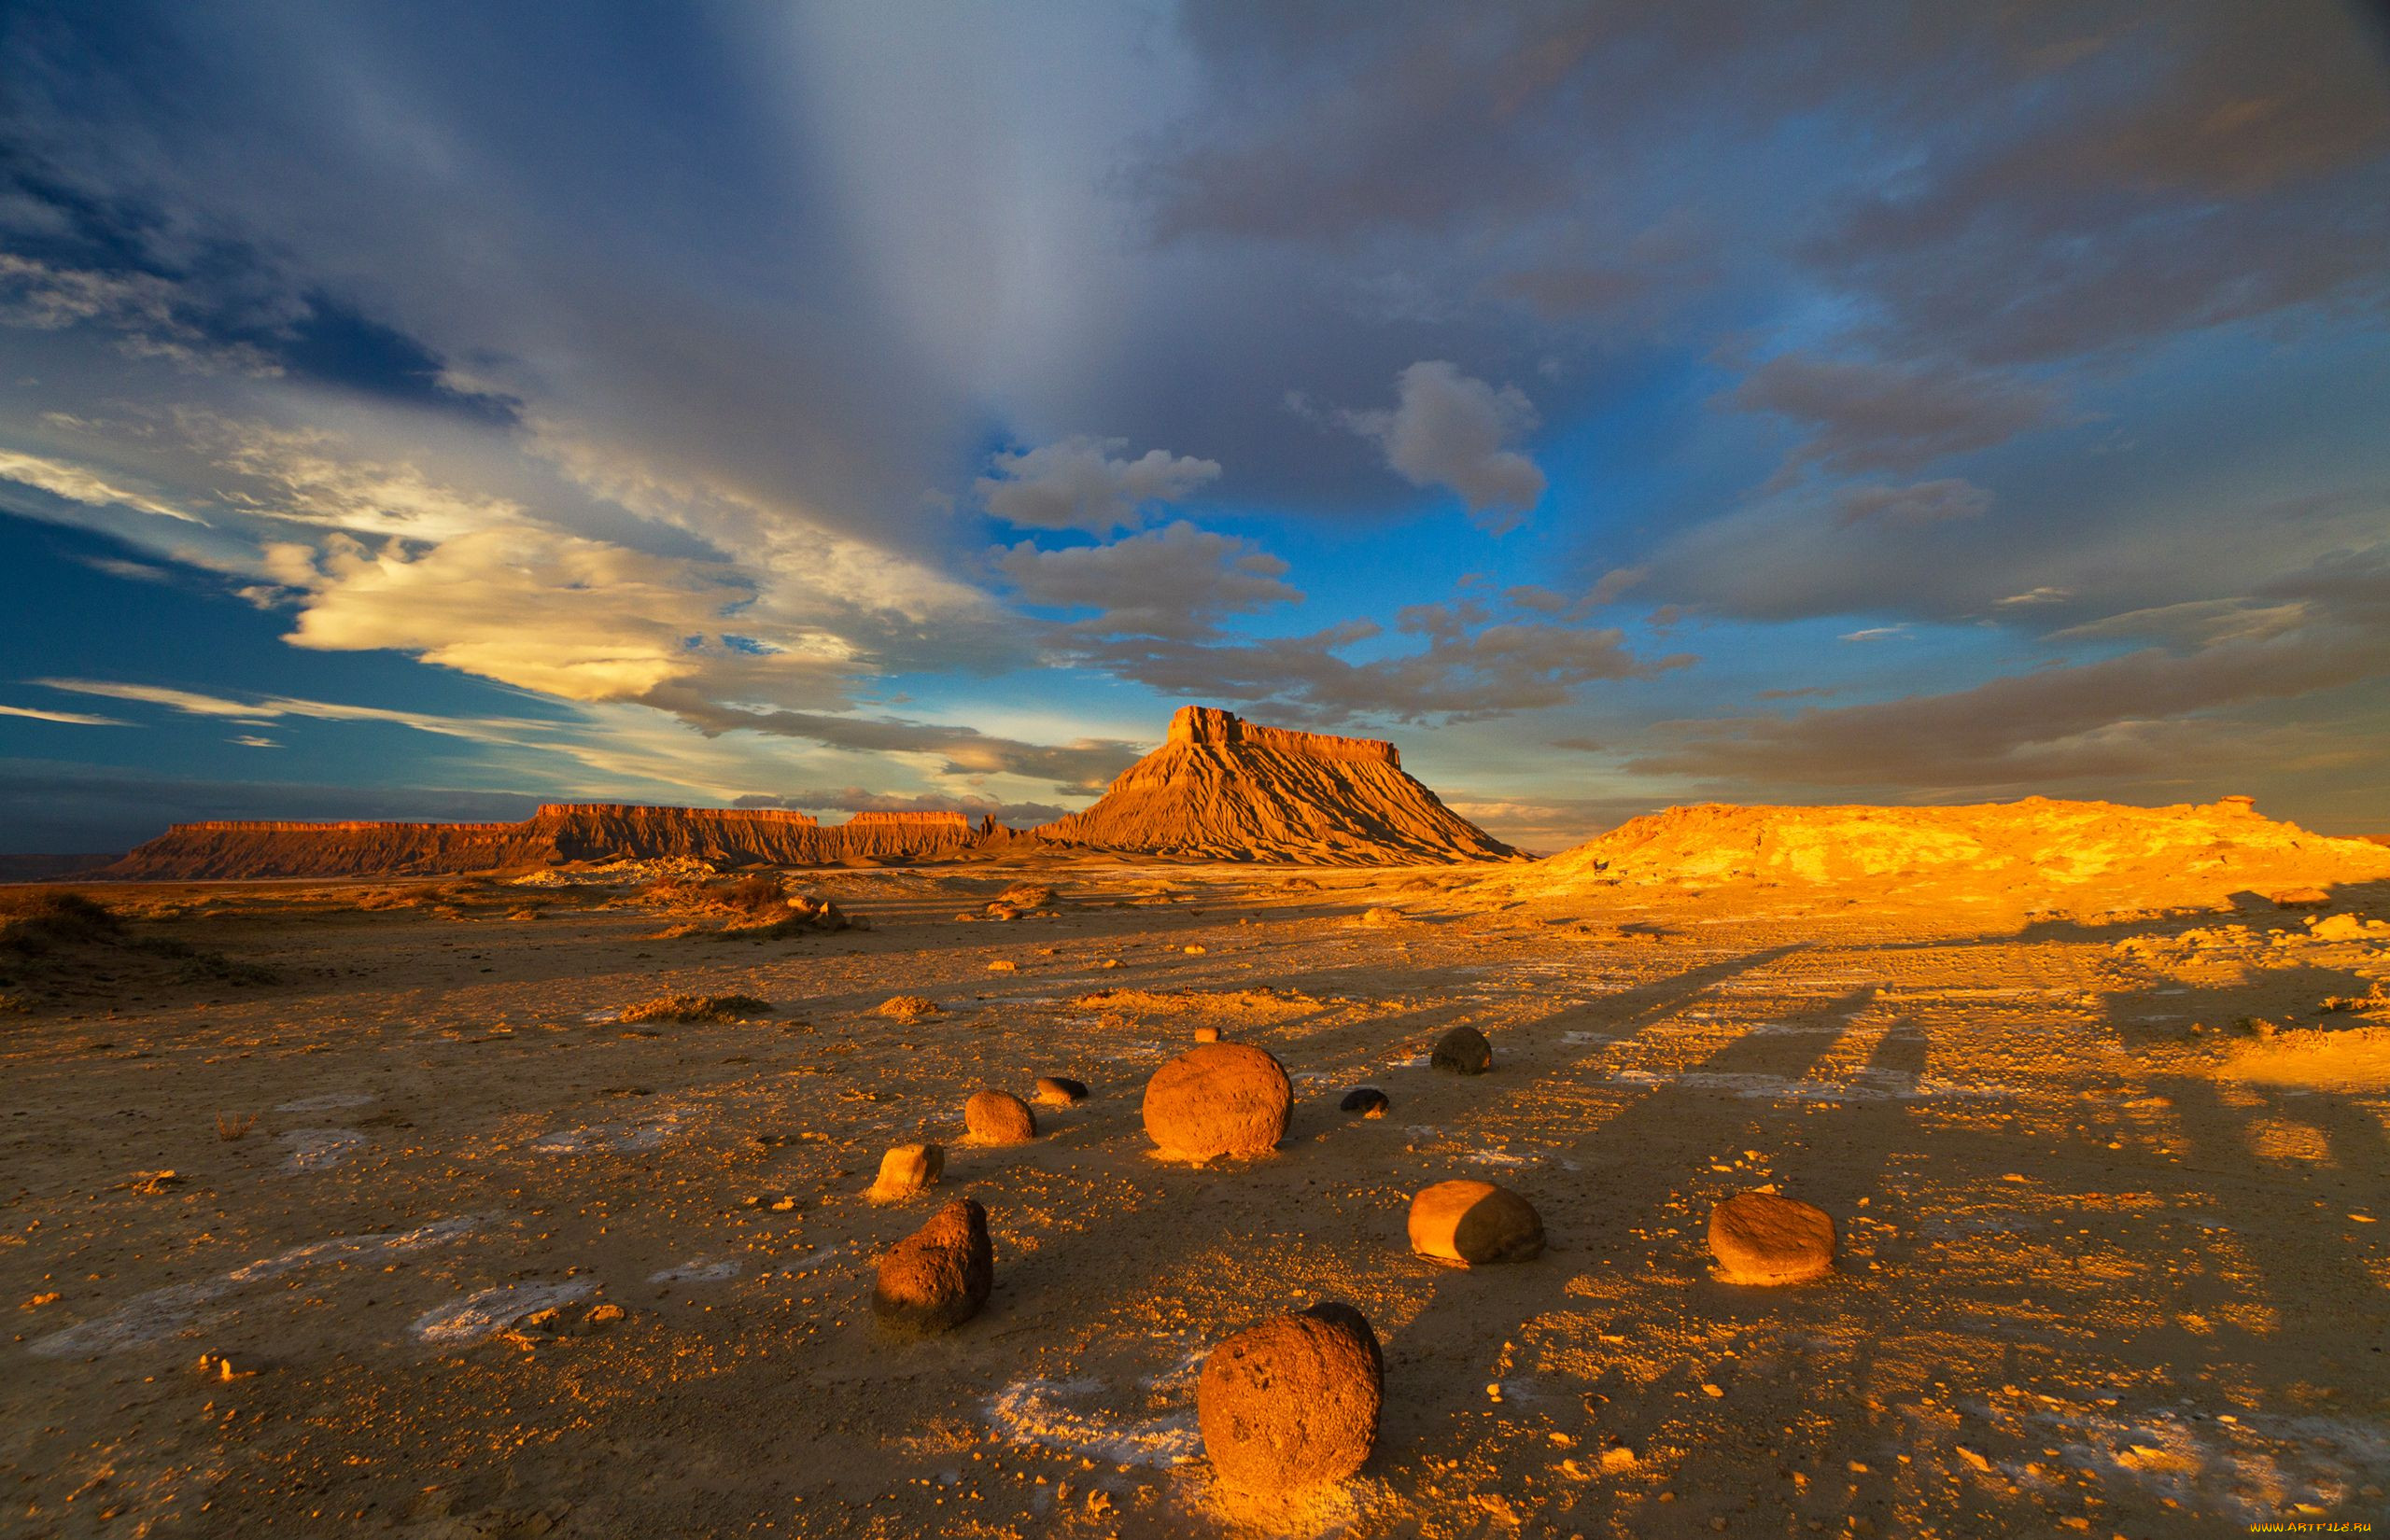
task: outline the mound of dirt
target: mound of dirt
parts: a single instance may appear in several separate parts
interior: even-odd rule
[[[0,892],[0,1013],[75,1001],[107,1001],[125,991],[169,984],[258,985],[275,981],[270,970],[167,938],[136,934],[121,913],[77,891],[28,888]]]
[[[1361,865],[1505,860],[1518,854],[1447,808],[1427,787],[1403,772],[1394,745],[1379,740],[1326,735],[1253,725],[1224,710],[1189,706],[1174,717],[1165,745],[1124,772],[1093,806],[1034,831],[1050,842],[1184,858]]]
[[[2034,897],[2074,890],[2127,893],[2144,901],[2213,902],[2237,890],[2266,891],[2296,883],[2330,884],[2390,878],[2390,851],[2363,841],[2327,838],[2258,815],[2247,797],[2228,797],[2213,805],[2150,807],[2034,798],[2010,804],[1906,807],[1853,805],[1817,807],[1694,805],[1639,818],[1588,844],[1547,859],[1519,877],[1524,890],[1560,894],[1603,885],[1764,883],[1821,886],[1887,880],[1946,883],[1986,896]]]

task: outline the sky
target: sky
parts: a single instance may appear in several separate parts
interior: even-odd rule
[[[107,851],[194,818],[515,818],[541,800],[987,811],[1025,825],[1085,805],[1190,702],[1295,727],[1393,737],[1413,772],[1497,835],[1550,851],[1668,804],[2258,799],[2260,810],[2330,833],[2390,832],[2390,42],[2374,9],[2305,0],[1971,5],[1059,3],[608,5],[8,2],[0,40],[0,850]]]

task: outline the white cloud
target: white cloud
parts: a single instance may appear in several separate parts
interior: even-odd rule
[[[71,463],[18,452],[0,450],[0,478],[28,485],[65,499],[93,506],[120,506],[188,523],[204,523],[196,516],[153,497],[118,485],[98,472]]]
[[[511,499],[475,496],[435,482],[411,464],[375,461],[352,455],[339,435],[313,428],[288,429],[186,411],[176,415],[182,430],[219,470],[250,480],[252,486],[220,493],[226,504],[255,514],[302,524],[423,540],[436,540],[524,519],[526,509]]]
[[[1839,639],[1845,642],[1867,642],[1896,638],[1907,635],[1909,628],[1905,623],[1887,626],[1865,628],[1840,635]]]
[[[1153,449],[1135,460],[1114,457],[1128,447],[1126,440],[1074,437],[1022,452],[999,454],[994,458],[995,474],[976,480],[975,489],[991,513],[1020,525],[1044,528],[1075,528],[1102,536],[1144,523],[1143,510],[1153,503],[1181,503],[1222,472],[1218,462]]]
[[[6,706],[0,706],[0,715],[70,725],[95,726],[125,726],[134,725],[118,719],[95,715]]]
[[[1455,492],[1485,526],[1498,534],[1515,526],[1541,497],[1548,483],[1543,470],[1511,445],[1535,427],[1539,419],[1529,399],[1512,385],[1499,388],[1463,374],[1449,361],[1430,360],[1413,363],[1398,375],[1398,405],[1392,410],[1343,413],[1343,425],[1384,446],[1388,465],[1414,485],[1442,485]]]

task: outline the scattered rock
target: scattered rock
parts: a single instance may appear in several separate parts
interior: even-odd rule
[[[195,1364],[196,1370],[204,1379],[226,1381],[251,1377],[259,1373],[259,1365],[246,1354],[236,1355],[206,1351],[201,1354]]]
[[[1487,1072],[1492,1063],[1491,1046],[1484,1035],[1474,1027],[1461,1026],[1453,1029],[1438,1040],[1431,1053],[1430,1061],[1433,1068],[1467,1075]]]
[[[1147,1133],[1165,1156],[1203,1160],[1224,1155],[1248,1156],[1268,1154],[1285,1135],[1291,1113],[1292,1095],[1289,1080],[1274,1057],[1257,1047],[1215,1042],[1198,1045],[1163,1064],[1149,1080],[1143,1101],[1143,1118]]]
[[[924,997],[907,995],[900,995],[890,999],[876,1008],[876,1015],[908,1022],[921,1017],[941,1014],[940,1007],[934,1001]]]
[[[972,1096],[966,1102],[963,1113],[969,1136],[974,1142],[993,1145],[1015,1144],[1033,1140],[1037,1134],[1032,1109],[1019,1098],[1002,1091],[983,1090]]]
[[[1194,1033],[1194,1041],[1199,1043],[1211,1043],[1219,1042],[1221,1038],[1220,1029],[1213,1024],[1196,1027]]]
[[[1340,1103],[1341,1111],[1374,1119],[1384,1117],[1390,1105],[1389,1099],[1384,1092],[1374,1087],[1358,1087],[1347,1092]]]
[[[899,1202],[940,1180],[943,1169],[943,1147],[928,1141],[897,1145],[884,1154],[876,1181],[865,1196],[874,1203]]]
[[[985,1210],[975,1198],[950,1200],[918,1231],[893,1245],[879,1260],[872,1306],[876,1317],[891,1330],[912,1335],[930,1335],[949,1330],[976,1315],[992,1288],[992,1256]]]
[[[1205,1359],[1197,1388],[1198,1416],[1205,1450],[1221,1480],[1260,1493],[1286,1491],[1346,1478],[1359,1470],[1371,1453],[1384,1398],[1382,1355],[1368,1321],[1350,1306],[1330,1304],[1263,1322],[1219,1343]]]
[[[1090,1091],[1083,1082],[1065,1077],[1044,1076],[1037,1079],[1033,1099],[1039,1104],[1057,1106],[1075,1105],[1085,1100]]]
[[[1545,1238],[1538,1213],[1525,1198],[1507,1189],[1483,1181],[1455,1180],[1434,1184],[1414,1196],[1409,1214],[1408,1234],[1413,1254],[1467,1266],[1528,1261],[1541,1254]]]
[[[1836,1241],[1835,1223],[1821,1209],[1774,1194],[1751,1192],[1732,1196],[1714,1207],[1708,1228],[1708,1242],[1723,1281],[1738,1284],[1773,1285],[1799,1283],[1821,1278],[1833,1271]]]

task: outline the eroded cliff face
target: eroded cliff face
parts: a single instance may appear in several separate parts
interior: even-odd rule
[[[2213,902],[2238,890],[2390,879],[2390,851],[2364,841],[2326,837],[2257,814],[2248,797],[2231,797],[2212,805],[2150,807],[2036,798],[2007,804],[1908,807],[1855,805],[1815,807],[1694,805],[1652,814],[1519,873],[1520,887],[1556,893],[1612,884],[1765,884],[1806,888],[1901,882],[1979,900],[2034,900],[2095,892],[2125,903]]]
[[[809,814],[778,809],[692,809],[603,804],[545,805],[521,823],[283,822],[259,821],[181,824],[128,854],[101,875],[120,878],[194,879],[427,875],[534,868],[575,861],[682,857],[726,867],[750,864],[810,865],[846,861],[935,859],[967,850],[982,836],[963,815],[860,815],[849,824],[823,829]]]
[[[1202,859],[1354,864],[1501,860],[1517,854],[1446,807],[1428,788],[1402,771],[1391,743],[1257,726],[1217,708],[1189,707],[1174,716],[1165,745],[1124,772],[1091,807],[1034,831],[1045,839],[1109,849]]]

